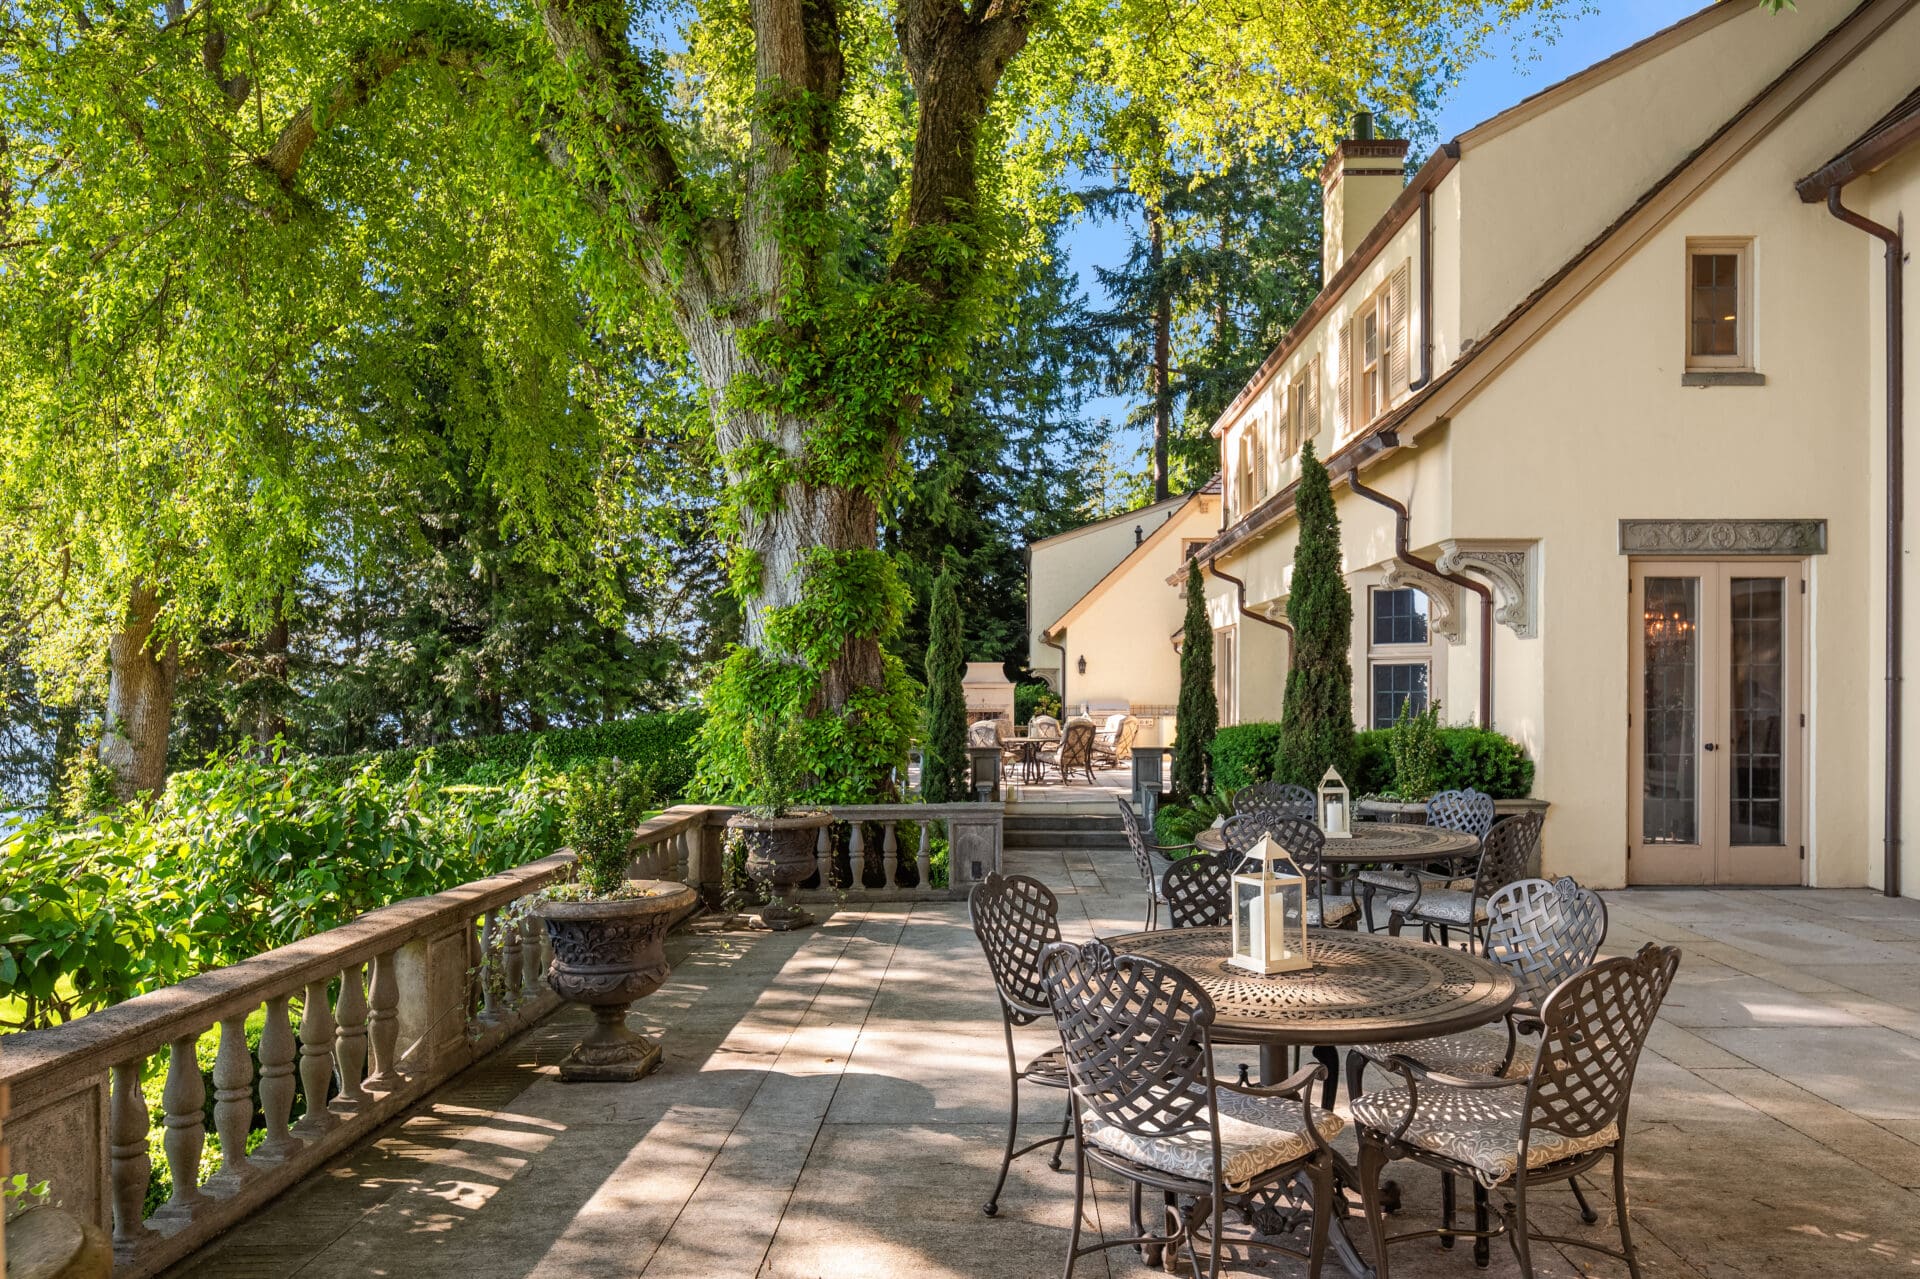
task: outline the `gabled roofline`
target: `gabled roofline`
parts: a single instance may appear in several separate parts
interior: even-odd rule
[[[1182,507],[1139,543],[1117,564],[1066,610],[1058,619],[1041,629],[1040,635],[1043,642],[1055,642],[1063,631],[1109,586],[1120,578],[1134,559],[1143,556],[1165,536],[1188,505],[1207,497],[1221,497],[1203,489],[1187,496],[1182,502]]]
[[[1070,540],[1112,524],[1127,520],[1140,518],[1163,507],[1168,509],[1170,513],[1188,500],[1192,494],[1176,495],[1073,528],[1058,534],[1029,542],[1028,547],[1029,552],[1037,548]]]
[[[1334,483],[1378,457],[1389,455],[1415,436],[1442,423],[1602,280],[1635,248],[1679,212],[1706,183],[1758,143],[1785,113],[1823,86],[1864,47],[1920,0],[1863,0],[1587,244],[1420,391],[1345,442],[1324,460]],[[1297,479],[1252,510],[1196,554],[1195,559],[1206,563],[1240,549],[1292,514]],[[1759,119],[1770,102],[1777,108],[1768,119]],[[1864,21],[1875,10],[1885,11],[1876,23]],[[1843,48],[1843,38],[1857,31],[1858,38]]]

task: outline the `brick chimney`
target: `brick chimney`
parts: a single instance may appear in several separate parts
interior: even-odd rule
[[[1359,112],[1353,119],[1353,136],[1338,143],[1322,170],[1323,198],[1323,281],[1331,278],[1401,192],[1404,185],[1404,163],[1409,144],[1405,139],[1376,139],[1373,134],[1373,119],[1370,112]]]

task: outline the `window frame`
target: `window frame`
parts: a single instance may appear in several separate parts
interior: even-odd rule
[[[1390,277],[1357,308],[1351,321],[1352,337],[1349,344],[1354,366],[1351,372],[1351,395],[1354,419],[1349,428],[1356,431],[1370,424],[1388,409],[1390,397],[1389,379],[1392,341],[1392,322],[1390,302],[1391,281]],[[1371,319],[1375,332],[1375,351],[1371,364],[1367,360],[1365,326]]]
[[[1290,458],[1296,455],[1308,440],[1315,438],[1319,433],[1319,421],[1309,423],[1307,417],[1308,405],[1316,402],[1312,393],[1312,381],[1317,376],[1318,362],[1317,352],[1315,358],[1304,364],[1289,383],[1286,390],[1287,430],[1285,455]]]
[[[1690,372],[1727,372],[1752,371],[1755,367],[1753,343],[1754,298],[1753,237],[1689,237],[1685,243],[1682,295],[1682,346],[1685,359],[1684,368]],[[1694,262],[1702,256],[1733,256],[1737,259],[1735,270],[1735,353],[1728,355],[1696,354],[1693,349]]]
[[[1384,643],[1376,641],[1376,599],[1379,592],[1408,591],[1424,601],[1424,593],[1411,586],[1392,587],[1375,581],[1366,587],[1364,616],[1361,620],[1364,638],[1364,663],[1367,675],[1364,708],[1364,724],[1370,729],[1388,726],[1377,723],[1378,669],[1382,667],[1422,667],[1425,672],[1425,702],[1421,709],[1435,704],[1440,666],[1436,656],[1436,637],[1432,625],[1432,601],[1426,601],[1427,636],[1423,642]]]

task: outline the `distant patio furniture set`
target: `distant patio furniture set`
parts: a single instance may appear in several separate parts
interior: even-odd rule
[[[1223,1262],[1270,1250],[1299,1257],[1317,1278],[1329,1253],[1352,1275],[1388,1279],[1391,1249],[1418,1239],[1473,1240],[1476,1263],[1488,1265],[1490,1240],[1504,1237],[1530,1279],[1532,1245],[1546,1240],[1615,1256],[1639,1279],[1623,1178],[1628,1105],[1639,1053],[1679,963],[1679,950],[1648,944],[1632,957],[1598,959],[1608,926],[1603,902],[1570,879],[1524,878],[1542,821],[1529,812],[1493,824],[1491,801],[1467,791],[1434,797],[1425,827],[1362,822],[1348,839],[1328,839],[1314,823],[1311,792],[1271,785],[1242,794],[1235,816],[1187,846],[1157,846],[1126,799],[1118,803],[1147,894],[1146,931],[1069,943],[1062,938],[1055,895],[1028,876],[992,874],[973,890],[969,910],[1000,996],[1013,1100],[1003,1161],[984,1211],[995,1216],[1012,1159],[1048,1147],[1056,1170],[1070,1153],[1075,1167],[1075,1207],[1066,1270],[1100,1250],[1131,1245],[1152,1265],[1183,1251],[1193,1274],[1219,1275]],[[1229,962],[1236,868],[1264,837],[1284,847],[1309,884],[1303,904],[1310,967],[1266,976]],[[1535,1233],[1527,1220],[1529,1191],[1569,1182],[1586,1225],[1599,1222],[1577,1178],[1610,1163],[1620,1245]],[[1439,1225],[1389,1234],[1399,1189],[1382,1174],[1400,1160],[1432,1167],[1442,1178]],[[1129,1236],[1082,1244],[1086,1175],[1096,1167],[1132,1185]],[[1022,1084],[1067,1093],[1059,1132],[1015,1149]],[[1258,1047],[1260,1081],[1217,1073],[1214,1043]],[[1060,1042],[1022,1065],[1014,1028],[1052,1021]],[[1456,1186],[1463,1178],[1473,1191],[1473,1227],[1455,1226]],[[1373,931],[1372,896],[1387,894],[1388,931]],[[1282,1078],[1287,1054],[1308,1051],[1315,1062]],[[1160,1192],[1160,1222],[1143,1216],[1143,1194]],[[1332,1144],[1352,1124],[1358,1160]],[[1344,1073],[1350,1121],[1332,1109]],[[1346,1191],[1356,1191],[1362,1205],[1356,1231]],[[1408,922],[1421,924],[1421,939],[1400,935]],[[1228,1237],[1227,1214],[1248,1225]]]
[[[1023,734],[1008,733],[1005,716],[978,721],[969,728],[971,746],[996,746],[1001,749],[1003,776],[1027,785],[1045,785],[1050,771],[1065,785],[1080,779],[1096,785],[1095,769],[1116,767],[1130,758],[1139,730],[1139,719],[1129,714],[1110,715],[1104,727],[1097,727],[1090,718],[1075,716],[1063,725],[1054,717],[1036,714]]]

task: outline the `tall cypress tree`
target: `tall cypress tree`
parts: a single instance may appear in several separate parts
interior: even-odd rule
[[[1287,615],[1294,628],[1294,659],[1287,679],[1275,776],[1280,780],[1315,788],[1329,765],[1346,774],[1351,762],[1353,737],[1350,660],[1352,602],[1341,567],[1340,529],[1326,469],[1316,458],[1311,441],[1303,446],[1295,507],[1299,530]]]
[[[925,671],[927,695],[921,790],[928,803],[956,802],[968,798],[967,783],[968,762],[965,697],[962,685],[965,667],[961,619],[954,576],[951,570],[944,570],[935,582],[929,612],[929,638]]]
[[[1172,776],[1178,793],[1189,797],[1207,793],[1211,743],[1218,729],[1218,709],[1214,684],[1213,637],[1206,609],[1200,565],[1190,560],[1186,588],[1186,606],[1180,664],[1180,682]]]

